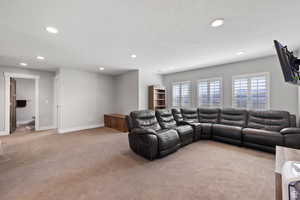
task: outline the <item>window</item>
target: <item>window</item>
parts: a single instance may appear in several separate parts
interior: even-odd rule
[[[172,90],[172,99],[173,103],[172,103],[174,107],[190,107],[192,104],[192,89],[191,82],[187,81],[185,82],[173,83]]]
[[[241,76],[233,77],[233,94],[232,105],[235,107],[240,108],[255,109],[259,110],[268,109],[269,107],[269,95],[268,76],[267,72],[262,74],[253,75]]]
[[[212,79],[200,80],[198,82],[198,104],[199,106],[210,107],[221,107],[222,103],[222,79],[220,78],[216,78]]]

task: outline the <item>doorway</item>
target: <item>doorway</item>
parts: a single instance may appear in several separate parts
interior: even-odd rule
[[[5,77],[5,131],[6,135],[12,134],[17,131],[26,132],[31,132],[39,129],[39,76],[19,74],[9,73],[4,73]]]
[[[10,133],[30,133],[35,131],[35,81],[32,79],[15,78],[11,78],[10,81],[11,85],[10,86],[10,127]]]

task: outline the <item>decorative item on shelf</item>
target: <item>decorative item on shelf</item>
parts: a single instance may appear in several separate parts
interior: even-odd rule
[[[150,85],[148,91],[148,98],[149,106],[148,104],[149,109],[154,110],[158,109],[162,109],[166,108],[166,96],[167,96],[165,87],[158,85]]]

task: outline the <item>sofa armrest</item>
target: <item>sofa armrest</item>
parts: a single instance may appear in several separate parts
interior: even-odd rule
[[[152,129],[147,129],[139,128],[135,128],[133,129],[132,129],[131,133],[134,134],[140,134],[138,135],[145,134],[149,134],[156,135],[156,131]]]
[[[129,145],[132,150],[138,154],[150,160],[152,160],[158,157],[158,138],[155,131],[153,129],[149,129],[135,128],[128,134],[129,141]]]
[[[290,127],[289,128],[285,128],[280,131],[280,132],[282,135],[293,134],[300,134],[300,128]]]
[[[284,138],[284,145],[287,147],[291,148],[300,149],[300,128],[290,127],[289,128],[285,128],[280,131],[280,132]]]
[[[178,126],[183,125],[189,125],[191,124],[186,121],[181,120],[183,121],[178,121],[177,124]]]

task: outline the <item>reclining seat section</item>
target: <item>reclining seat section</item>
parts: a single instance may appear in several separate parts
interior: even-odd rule
[[[182,124],[183,120],[183,117],[181,113],[180,109],[174,108],[171,109],[175,122],[176,120],[177,125],[178,125]]]
[[[170,129],[162,129],[159,124],[156,118],[154,111],[148,110],[142,110],[140,111],[135,111],[130,113],[131,120],[126,120],[132,122],[132,127],[129,129],[131,130],[128,136],[131,149],[138,154],[148,159],[152,160],[158,157],[161,157],[176,151],[180,146],[180,139],[178,135],[177,131]]]
[[[197,109],[181,109],[181,113],[183,118],[183,122],[184,122],[189,125],[193,127],[194,131],[194,141],[196,141],[200,139],[201,138],[201,134],[202,128],[198,118],[198,113]]]
[[[198,111],[199,122],[200,122],[202,128],[201,139],[211,139],[212,135],[212,128],[213,124],[215,124],[219,122],[220,109],[214,108],[199,108]]]
[[[275,152],[276,145],[284,146],[284,136],[279,132],[285,128],[290,127],[290,116],[288,112],[284,111],[248,111],[248,123],[247,128],[243,129],[243,140],[244,146],[255,148],[266,151],[271,152]]]
[[[187,125],[178,125],[177,127],[176,121],[175,121],[173,116],[171,110],[167,109],[163,109],[159,110],[156,110],[156,116],[160,125],[163,129],[173,129],[177,131],[180,137],[181,142],[181,146],[189,144],[193,142],[193,129],[191,126]]]
[[[247,115],[247,111],[242,109],[236,109],[229,108],[225,109],[222,109],[220,115],[220,120],[219,124],[213,124],[213,139],[216,140],[238,145],[242,145],[242,130],[245,126],[246,128]]]

